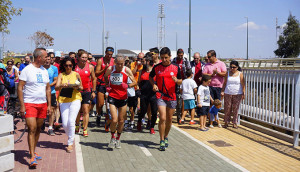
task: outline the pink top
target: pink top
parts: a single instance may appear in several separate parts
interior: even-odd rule
[[[204,76],[206,74],[212,74],[213,72],[213,70],[217,69],[218,73],[222,72],[226,72],[227,71],[225,63],[219,60],[217,60],[214,64],[210,63],[205,64],[205,66],[203,72]],[[211,82],[209,86],[218,87],[222,88],[224,80],[224,78],[217,75],[216,75],[212,77]]]

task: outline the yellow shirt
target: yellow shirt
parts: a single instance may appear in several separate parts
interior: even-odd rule
[[[81,94],[78,90],[74,89],[73,88],[72,96],[71,98],[63,97],[64,96],[59,96],[58,101],[60,103],[67,103],[72,102],[76,100],[80,100],[81,102],[82,98]],[[72,71],[68,76],[64,71],[62,74],[62,79],[61,84],[65,84],[66,83],[71,84],[75,84],[76,79],[77,81],[76,72]]]
[[[139,73],[138,71],[143,69],[143,65],[139,65],[137,68],[137,70],[135,74],[134,75],[135,81],[137,82],[138,81]],[[131,71],[133,71],[133,70],[137,64],[137,62],[133,62],[132,64],[131,62]],[[137,86],[135,86],[135,89],[137,89]]]

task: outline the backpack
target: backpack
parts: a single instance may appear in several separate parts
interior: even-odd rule
[[[2,84],[4,84],[5,87],[8,88],[10,87],[10,80],[6,70],[2,68],[0,68],[0,75],[2,82],[1,80]]]

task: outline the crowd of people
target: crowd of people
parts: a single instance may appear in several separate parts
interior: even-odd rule
[[[9,93],[13,94],[15,82],[19,82],[17,90],[20,103],[20,114],[25,116],[28,132],[28,141],[30,156],[30,166],[37,166],[37,161],[43,158],[34,152],[47,115],[49,125],[47,133],[51,136],[55,136],[55,129],[59,128],[61,123],[68,137],[66,152],[73,152],[74,136],[83,128],[82,135],[88,138],[88,125],[90,115],[96,114],[96,124],[100,127],[101,119],[105,118],[104,125],[105,131],[110,132],[111,138],[108,144],[108,148],[121,148],[121,135],[124,129],[141,131],[146,128],[150,134],[155,134],[154,126],[158,123],[160,141],[159,150],[164,152],[169,145],[168,135],[172,125],[173,116],[175,113],[179,125],[185,124],[187,113],[192,117],[188,125],[199,125],[199,131],[206,131],[215,126],[222,127],[218,115],[219,110],[221,110],[223,97],[224,98],[225,128],[230,124],[233,115],[233,127],[237,129],[237,121],[239,104],[244,97],[245,87],[243,75],[237,61],[231,61],[228,71],[224,62],[217,59],[217,53],[213,50],[208,51],[204,61],[201,60],[200,53],[195,53],[191,62],[185,57],[182,49],[177,49],[177,56],[172,59],[170,50],[167,46],[161,49],[152,48],[145,54],[141,52],[135,57],[126,57],[121,54],[114,55],[114,48],[107,46],[104,57],[95,60],[91,54],[80,48],[77,53],[71,51],[67,57],[57,56],[54,52],[47,53],[44,48],[36,48],[33,54],[34,60],[31,64],[29,56],[25,57],[24,62],[16,69],[12,67],[14,64],[13,60],[8,60],[6,69],[11,85]],[[195,120],[195,115],[199,115],[199,122]],[[96,104],[96,113],[92,110]]]

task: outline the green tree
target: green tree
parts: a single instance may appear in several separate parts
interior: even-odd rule
[[[278,49],[273,52],[278,56],[283,58],[287,58],[298,57],[300,53],[300,32],[299,21],[290,13],[289,18],[288,16],[287,26],[284,30],[282,35],[280,35],[278,42],[277,40],[278,48]]]
[[[10,22],[11,21],[13,16],[20,15],[21,15],[22,9],[23,8],[17,8],[13,7],[11,0],[0,0],[0,32],[9,33],[9,29],[7,27]]]
[[[53,46],[54,45],[53,40],[54,42],[54,38],[50,36],[50,35],[45,32],[39,31],[38,31],[33,34],[34,35],[28,38],[32,40],[33,40],[35,44],[36,49],[37,48],[42,47],[46,48],[50,46]]]

